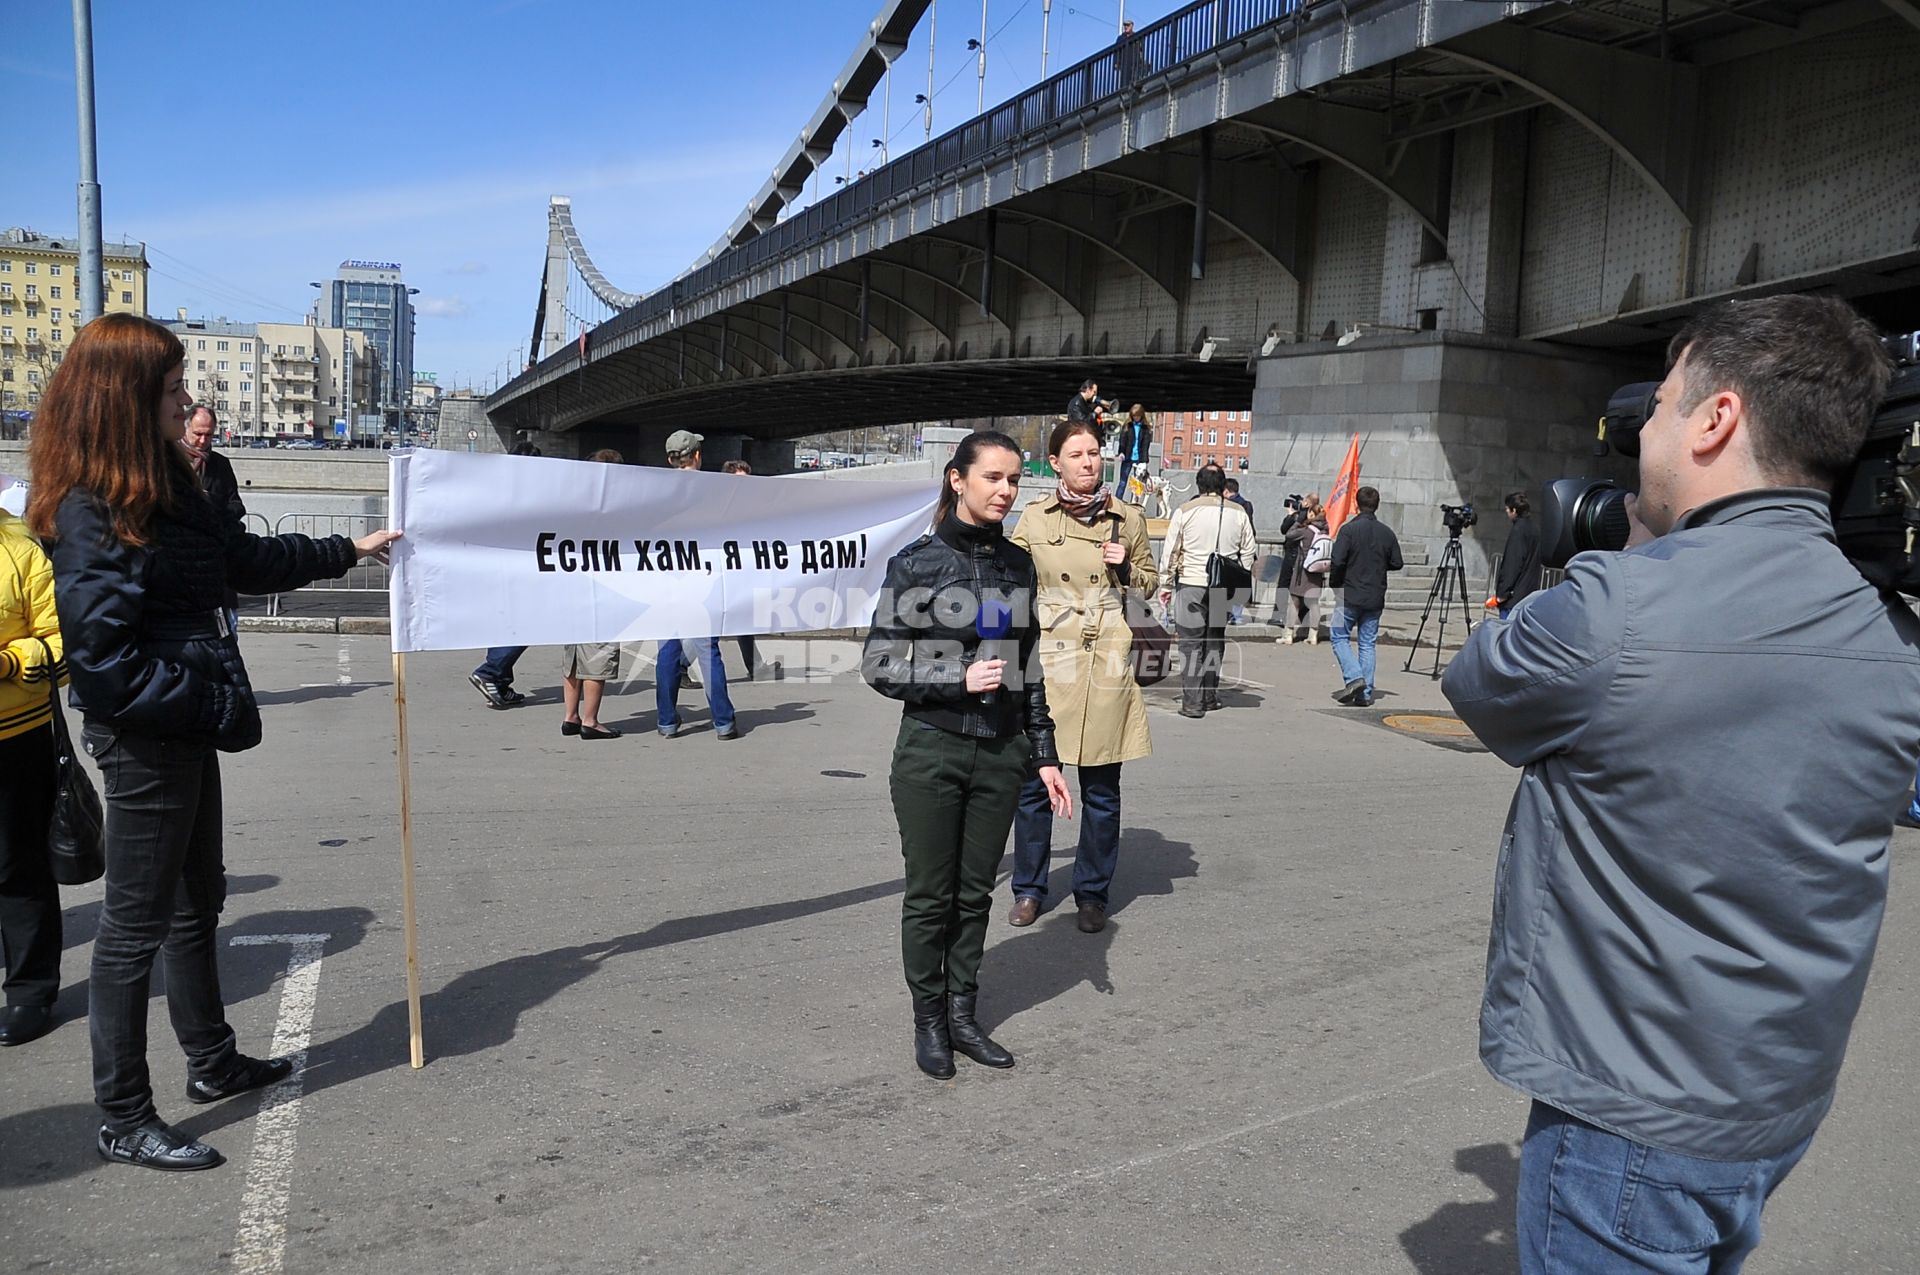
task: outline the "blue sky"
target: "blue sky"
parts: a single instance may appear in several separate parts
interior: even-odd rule
[[[148,243],[152,312],[296,321],[343,258],[399,261],[419,295],[417,366],[449,384],[485,384],[527,348],[544,254],[548,196],[571,195],[576,223],[594,259],[618,287],[649,293],[699,257],[748,202],[845,63],[882,0],[706,0],[394,0],[375,6],[201,0],[163,7],[148,0],[93,0],[101,178],[106,235]],[[10,121],[7,158],[0,165],[0,222],[62,235],[74,232],[77,155],[70,0],[0,0],[0,117]],[[988,106],[1039,79],[1042,0],[989,0]],[[980,32],[979,0],[938,0],[936,136],[974,114],[976,74],[964,41]],[[1114,39],[1118,0],[1053,1],[1051,69],[1060,70]],[[926,89],[926,21],[896,68],[891,121],[896,158],[924,136],[912,95]],[[854,128],[856,169],[870,163],[882,113],[880,96]],[[1180,7],[1172,0],[1133,1],[1125,12],[1142,25]]]

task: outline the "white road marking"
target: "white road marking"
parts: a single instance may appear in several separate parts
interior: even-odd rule
[[[352,684],[349,647],[347,641],[343,638],[340,642],[337,654],[338,673],[336,681],[338,685],[345,686]]]
[[[270,1056],[294,1058],[294,1073],[264,1093],[241,1204],[239,1225],[233,1256],[233,1270],[244,1275],[276,1275],[283,1268],[286,1244],[286,1223],[294,1152],[304,1084],[303,1076],[327,934],[234,935],[229,941],[235,945],[287,945],[291,948],[282,1000]]]

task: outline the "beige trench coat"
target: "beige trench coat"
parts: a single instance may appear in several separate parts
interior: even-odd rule
[[[1037,612],[1041,631],[1038,647],[1061,761],[1068,765],[1095,766],[1134,760],[1151,754],[1151,742],[1143,701],[1130,666],[1131,636],[1113,571],[1101,561],[1102,548],[1119,520],[1119,542],[1127,547],[1132,592],[1150,596],[1158,581],[1143,514],[1137,506],[1111,500],[1107,512],[1090,527],[1063,512],[1056,496],[1032,504],[1021,515],[1010,539],[1033,555],[1038,582]]]

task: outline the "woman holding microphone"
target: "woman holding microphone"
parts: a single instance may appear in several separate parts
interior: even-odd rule
[[[1117,864],[1120,829],[1120,774],[1122,763],[1150,755],[1151,743],[1144,705],[1130,662],[1132,638],[1125,609],[1129,592],[1148,597],[1158,581],[1143,513],[1104,486],[1098,431],[1083,422],[1062,422],[1049,439],[1050,462],[1060,480],[1056,493],[1024,511],[1011,540],[1031,554],[1039,583],[1037,606],[1040,657],[1049,689],[1060,763],[1079,767],[1083,813],[1072,882],[1079,930],[1092,934],[1104,928],[1109,889]],[[1023,788],[1015,829],[1012,926],[1031,925],[1046,903],[1053,817],[1049,795],[1036,776]]]
[[[1035,772],[1056,813],[1070,816],[1072,803],[1059,767],[1043,683],[1034,664],[1034,561],[1002,534],[1002,523],[1017,493],[1023,457],[1015,443],[1003,434],[978,431],[962,440],[945,469],[934,529],[889,560],[884,591],[864,648],[863,672],[870,685],[904,705],[892,761],[890,787],[905,860],[902,943],[906,979],[913,998],[916,1064],[930,1077],[951,1078],[955,1050],[989,1067],[1012,1067],[1015,1058],[980,1029],[975,1018],[977,985],[995,878],[1022,787]]]
[[[156,957],[163,958],[169,1014],[188,1063],[187,1100],[200,1105],[264,1087],[291,1074],[291,1059],[259,1060],[240,1054],[225,1014],[215,957],[215,930],[225,898],[219,752],[239,752],[261,741],[261,717],[223,606],[229,586],[244,594],[278,593],[343,574],[363,557],[383,560],[398,532],[382,531],[360,538],[256,537],[204,495],[180,443],[193,399],[183,386],[184,348],[167,328],[132,314],[109,314],[84,327],[52,378],[37,414],[31,447],[33,481],[26,519],[36,534],[51,540],[55,593],[70,675],[71,703],[83,717],[82,742],[101,769],[106,809],[105,895],[90,973],[90,1027],[95,1098],[103,1113],[96,1149],[105,1161],[176,1171],[213,1168],[224,1160],[218,1152],[159,1119],[145,1059],[149,980]]]

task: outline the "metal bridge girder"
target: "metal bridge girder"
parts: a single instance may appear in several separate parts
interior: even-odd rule
[[[801,336],[795,329],[803,327],[809,331],[818,331],[817,326],[804,316],[793,314],[790,304],[783,308],[764,297],[741,302],[734,311],[742,320],[771,335],[771,339],[762,341],[763,346],[776,351],[779,363],[788,371],[800,370],[800,365],[791,354],[795,347],[803,350],[823,367],[829,362],[829,356],[822,346]]]
[[[1299,283],[1297,251],[1300,183],[1297,175],[1282,170],[1278,164],[1261,165],[1272,180],[1263,183],[1247,163],[1215,160],[1211,166],[1207,203],[1210,219],[1243,238]],[[1135,152],[1100,168],[1101,175],[1119,177],[1195,206],[1200,185],[1201,158],[1194,155],[1157,151]]]
[[[821,272],[787,285],[785,289],[796,302],[804,302],[814,307],[814,315],[810,320],[818,330],[828,333],[847,353],[854,362],[860,361],[864,353],[858,309],[841,304],[825,294],[825,284],[831,280]],[[826,320],[831,316],[837,316],[845,321],[839,328],[830,327]]]
[[[981,298],[979,267],[984,259],[984,218],[971,237],[966,226],[957,228],[955,236],[934,238],[922,235],[890,245],[879,258],[952,295],[967,309],[979,313]],[[1009,289],[990,287],[987,291],[987,317],[1010,331],[1018,312]],[[941,332],[950,348],[957,348],[959,336],[957,327]],[[998,232],[999,251],[1003,254],[1006,231],[1003,223]],[[998,264],[1006,264],[1003,255],[997,258]]]
[[[860,334],[859,346],[864,347],[869,333],[862,328],[876,332],[891,346],[904,354],[906,347],[906,325],[900,314],[893,311],[899,308],[895,299],[872,283],[872,258],[862,258],[853,263],[853,277],[841,273],[842,267],[820,272],[811,278],[823,291],[829,288],[852,292],[852,305],[845,310],[854,317],[856,331]],[[889,312],[883,316],[872,303],[876,300],[886,304]],[[862,289],[866,291],[866,304],[862,306]]]
[[[1136,236],[1129,236],[1113,200],[1087,188],[1073,189],[1058,185],[1021,195],[997,206],[1002,234],[1010,218],[1024,218],[1040,222],[1090,243],[1158,288],[1174,305],[1184,305],[1188,284],[1184,246],[1174,255],[1180,266],[1176,269],[1142,251]]]
[[[1265,104],[1232,122],[1270,136],[1297,143],[1346,167],[1410,209],[1438,239],[1445,240],[1446,211],[1441,199],[1446,151],[1434,138],[1394,144],[1387,140],[1380,115],[1375,112],[1292,95]]]
[[[867,282],[871,297],[884,301],[903,313],[919,319],[931,329],[939,339],[951,344],[953,340],[951,325],[936,318],[931,307],[922,300],[909,300],[908,283],[915,277],[932,287],[946,289],[949,285],[935,274],[920,268],[907,259],[884,250],[861,258],[868,265]],[[898,289],[890,290],[884,287],[879,274],[889,270],[901,275]],[[898,340],[892,332],[883,332],[903,353],[909,346],[903,325]],[[835,276],[829,273],[827,277],[844,281],[844,276]],[[962,292],[962,299],[970,299]]]
[[[1078,272],[1072,267],[1084,241],[1048,224],[1002,217],[998,222],[995,240],[995,263],[1017,272],[1059,300],[1084,321],[1091,306]],[[952,249],[955,270],[967,270],[981,261],[985,252],[985,219],[974,219],[968,222],[944,224],[919,232],[911,242],[931,249],[935,244]],[[1005,290],[996,290],[991,300],[993,316],[1010,328],[1011,308],[1005,308]],[[979,294],[958,284],[977,305]]]
[[[1459,35],[1435,47],[1455,58],[1508,79],[1563,110],[1602,140],[1666,200],[1688,225],[1693,225],[1691,170],[1699,72],[1691,66],[1503,22]]]

